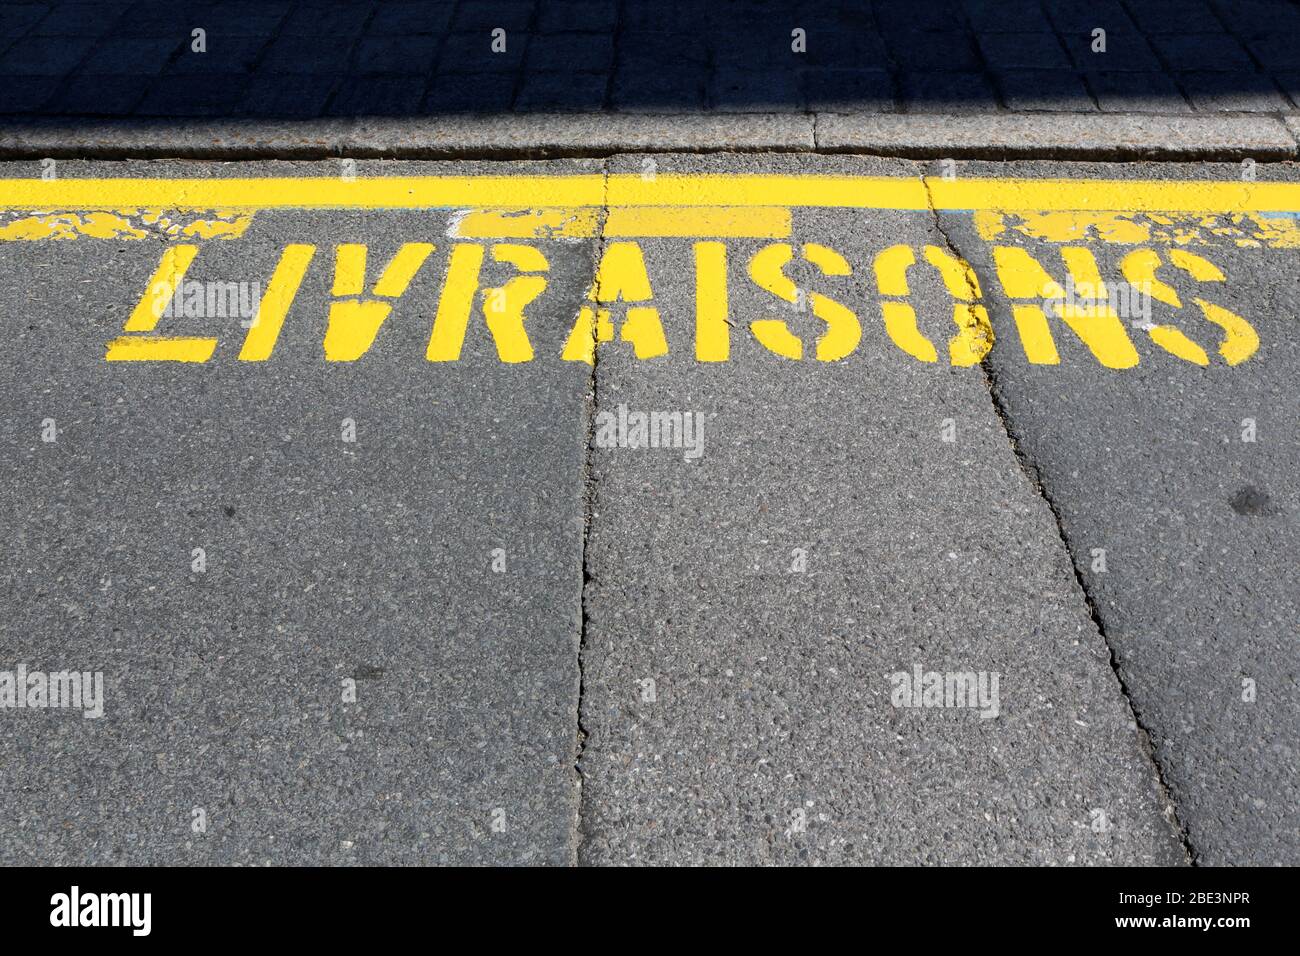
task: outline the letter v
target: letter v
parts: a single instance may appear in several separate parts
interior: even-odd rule
[[[336,300],[330,306],[327,332],[324,341],[325,356],[328,361],[353,361],[366,353],[373,343],[381,326],[391,312],[393,302],[362,298],[366,267],[367,247],[359,244],[341,244],[337,246],[333,294]],[[407,243],[400,248],[373,287],[372,294],[393,301],[404,294],[416,273],[435,248],[431,243]]]

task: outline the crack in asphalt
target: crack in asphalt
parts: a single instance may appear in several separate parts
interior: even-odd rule
[[[1139,744],[1153,771],[1164,818],[1173,831],[1189,863],[1194,866],[1199,865],[1199,857],[1172,796],[1172,792],[1155,750],[1150,730],[1132,696],[1120,668],[1115,649],[1107,634],[1103,618],[1076,560],[1064,524],[1060,508],[1045,485],[1038,466],[1023,449],[1000,389],[997,372],[989,359],[990,351],[978,363],[988,392],[992,408],[1002,428],[1008,444],[1024,476],[1048,508],[1052,516],[1060,543],[1065,550],[1076,584],[1083,597],[1086,609],[1107,650],[1109,663],[1138,733]],[[961,262],[968,262],[946,229],[935,203],[929,179],[923,174],[921,178],[933,223],[949,252]],[[979,301],[979,289],[969,278],[976,266],[970,262],[970,273],[963,272],[973,301]]]
[[[593,581],[589,561],[589,537],[597,499],[596,483],[593,477],[595,418],[598,405],[597,364],[599,360],[598,317],[593,316],[592,331],[592,357],[585,408],[586,416],[586,444],[583,477],[584,516],[581,548],[582,580],[580,600],[581,620],[577,643],[577,699],[575,711],[575,739],[573,765],[577,798],[574,813],[572,863],[578,864],[584,839],[583,822],[585,779],[581,764],[588,735],[583,719],[586,684],[586,677],[584,656],[588,640],[589,613],[587,595]],[[595,284],[606,241],[604,229],[609,213],[609,169],[606,161],[602,166],[602,196],[595,241],[592,245],[592,295],[586,298],[597,299]],[[579,310],[589,304],[585,299],[579,305]]]

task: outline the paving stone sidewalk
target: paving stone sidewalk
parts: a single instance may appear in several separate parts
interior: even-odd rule
[[[1271,0],[824,0],[809,4],[761,0],[336,0],[192,3],[185,0],[53,0],[0,4],[0,117],[293,118],[519,112],[741,113],[804,112],[976,114],[1017,112],[1295,113],[1300,102],[1300,3]]]

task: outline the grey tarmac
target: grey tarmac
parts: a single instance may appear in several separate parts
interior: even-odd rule
[[[1294,248],[1263,255],[1254,249],[1217,246],[1207,254],[1230,276],[1221,301],[1257,326],[1260,351],[1241,367],[1211,366],[1188,375],[1188,365],[1156,351],[1136,368],[1105,376],[1081,355],[1064,356],[1057,367],[1033,366],[1014,350],[994,349],[989,355],[995,393],[1014,439],[1055,510],[1134,707],[1156,746],[1156,755],[1198,861],[1210,865],[1294,865],[1300,857],[1300,541],[1296,523],[1300,486],[1300,413],[1295,394],[1300,371],[1300,342],[1295,333],[1300,277]],[[1109,178],[1229,180],[1242,174],[1239,165],[1196,164],[1108,168]],[[963,174],[1088,177],[1094,168],[1075,164],[972,164]],[[980,272],[989,268],[988,245],[973,234],[968,217],[944,216],[955,246]],[[1123,246],[1094,245],[1103,268],[1119,259]],[[1297,181],[1297,169],[1290,165],[1266,168],[1270,180]],[[1105,572],[1093,571],[1094,549],[1106,550]],[[1191,282],[1177,284],[1184,298],[1196,295]]]
[[[1214,246],[1230,306],[1259,330],[1260,352],[1241,366],[1200,369],[1144,345],[1137,369],[1107,370],[1062,333],[1060,366],[1027,364],[988,247],[968,212],[796,208],[790,244],[826,246],[848,261],[850,275],[826,276],[796,256],[789,276],[861,317],[862,343],[843,362],[789,361],[760,346],[748,322],[779,317],[810,353],[823,327],[812,295],[787,305],[750,282],[746,263],[770,238],[726,239],[731,355],[721,363],[696,362],[693,237],[637,238],[670,351],[643,361],[619,338],[598,345],[594,366],[560,357],[610,237],[531,239],[548,259],[547,288],[526,310],[534,361],[503,364],[476,310],[460,362],[428,363],[425,351],[459,220],[457,209],[422,210],[261,210],[240,239],[204,242],[192,278],[265,282],[286,243],[319,247],[268,362],[238,362],[239,319],[177,319],[170,334],[221,335],[208,364],[106,363],[103,352],[139,299],[171,238],[2,242],[5,338],[0,350],[0,463],[7,534],[0,536],[0,667],[104,672],[106,715],[0,710],[0,863],[932,863],[1149,864],[1297,862],[1297,496],[1295,249]],[[872,258],[895,243],[956,253],[973,265],[997,340],[987,359],[971,368],[916,362],[883,335]],[[511,163],[357,161],[356,176],[644,172],[839,174],[916,177],[931,164],[848,156],[670,155]],[[407,241],[436,245],[365,355],[351,363],[322,356],[336,243],[366,243],[369,278]],[[335,176],[339,163],[66,162],[61,177]],[[1235,179],[1237,166],[959,163],[959,176]],[[997,676],[993,707],[900,707],[899,682],[919,671]],[[600,427],[636,411],[693,414],[701,449],[606,447]],[[910,298],[931,340],[951,335],[953,299],[934,270],[916,270]],[[1018,234],[1002,238],[1052,262],[1052,244]],[[40,176],[33,162],[4,164],[3,179]],[[1259,164],[1260,178],[1296,179],[1291,166]],[[514,274],[487,258],[483,289]],[[1085,240],[1109,269],[1120,250]],[[1240,441],[1244,418],[1257,422],[1257,441]],[[1107,572],[1090,570],[1097,547],[1106,548]]]

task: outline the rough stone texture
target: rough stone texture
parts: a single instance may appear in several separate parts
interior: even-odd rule
[[[1103,118],[1076,115],[1004,115],[973,117],[874,116],[833,114],[817,116],[817,149],[923,156],[1106,158],[1165,158],[1170,159],[1227,158],[1287,159],[1296,156],[1298,146],[1289,126],[1274,117],[1109,115]]]
[[[606,156],[621,152],[742,150],[849,152],[912,157],[1131,159],[1289,159],[1297,155],[1297,120],[1260,115],[1170,116],[1109,114],[1102,118],[1071,114],[980,115],[815,113],[715,113],[666,116],[561,112],[531,115],[510,114],[310,120],[126,121],[45,120],[0,125],[0,157],[206,158],[219,159],[297,158],[312,159],[340,156],[410,158]]]

